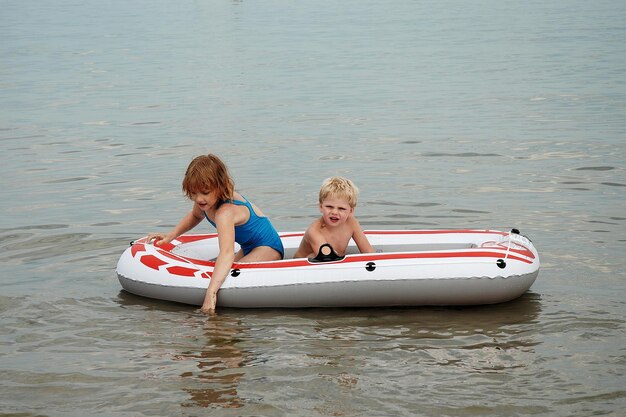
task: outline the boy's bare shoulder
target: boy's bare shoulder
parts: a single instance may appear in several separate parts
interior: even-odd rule
[[[361,228],[361,226],[359,222],[355,216],[351,216],[348,221],[349,226],[354,230],[360,230]]]
[[[320,219],[316,219],[311,223],[307,229],[307,232],[312,231],[321,231],[322,227],[322,222]]]

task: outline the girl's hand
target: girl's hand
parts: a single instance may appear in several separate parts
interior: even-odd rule
[[[169,234],[157,233],[152,233],[147,236],[147,243],[149,244],[151,243],[157,246],[162,246],[160,245],[166,244],[172,241],[173,239]]]
[[[214,313],[215,311],[216,304],[217,300],[217,293],[215,293],[211,291],[207,291],[204,301],[204,302],[200,310],[204,313]]]

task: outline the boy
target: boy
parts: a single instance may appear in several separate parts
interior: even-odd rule
[[[358,189],[350,179],[339,177],[332,177],[323,182],[319,195],[319,208],[322,215],[319,219],[313,222],[306,231],[294,258],[313,258],[318,254],[319,248],[327,242],[340,256],[344,256],[348,245],[352,238],[361,253],[371,253],[375,252],[354,215],[354,209],[357,203]]]

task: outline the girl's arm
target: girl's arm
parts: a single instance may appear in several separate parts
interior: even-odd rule
[[[353,229],[353,233],[352,238],[356,244],[361,254],[362,253],[374,253],[375,251],[366,236],[362,229],[358,220],[354,217],[352,217],[353,220],[352,225]]]
[[[152,233],[147,236],[148,242],[154,241],[154,245],[160,246],[168,243],[175,239],[179,236],[191,230],[201,222],[203,218],[202,213],[198,207],[194,203],[194,206],[190,212],[179,222],[177,226],[165,234],[161,233]]]
[[[229,273],[235,258],[234,248],[235,238],[235,232],[234,227],[235,225],[234,210],[225,207],[216,212],[215,220],[218,236],[219,248],[219,252],[206,294],[200,311],[207,313],[215,310],[217,301],[217,292],[225,280]]]

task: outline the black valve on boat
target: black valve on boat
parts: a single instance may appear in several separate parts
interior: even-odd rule
[[[509,232],[512,234],[516,234],[524,237],[530,241],[532,242],[532,241],[529,237],[525,235],[520,233],[519,229],[515,228],[514,228]]]
[[[313,258],[308,258],[309,262],[313,263],[334,262],[343,260],[345,256],[341,256],[337,254],[330,244],[326,243],[321,245],[319,249],[318,254]]]

